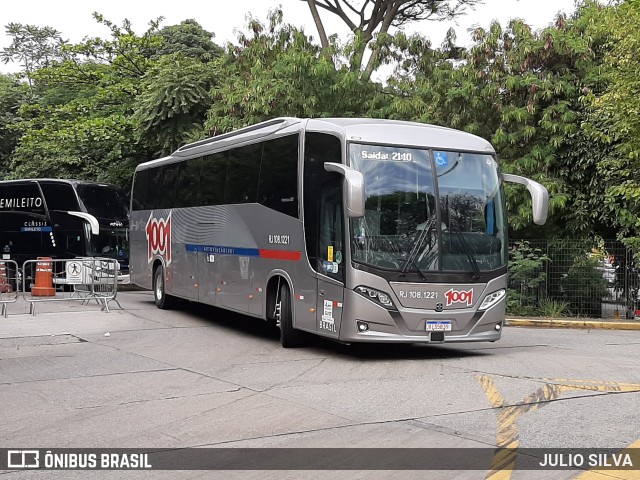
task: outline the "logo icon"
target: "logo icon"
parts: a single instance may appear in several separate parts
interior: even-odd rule
[[[436,305],[435,310],[437,312],[442,312],[443,310],[443,304],[440,302],[439,301]]]
[[[455,303],[466,303],[470,307],[473,303],[473,289],[465,291],[459,291],[452,288],[445,293],[445,296],[447,301],[446,305],[449,306]]]
[[[448,156],[446,152],[440,151],[434,151],[434,159],[436,166],[440,167],[444,167],[448,166]]]
[[[7,463],[8,468],[39,468],[39,450],[8,450],[8,454]]]
[[[153,212],[151,212],[150,216],[145,228],[146,236],[148,243],[148,262],[152,262],[153,255],[158,254],[164,257],[167,266],[170,264],[172,259],[171,252],[171,211],[166,219],[153,217]]]

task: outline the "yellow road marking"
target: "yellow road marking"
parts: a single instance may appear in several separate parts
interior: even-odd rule
[[[560,383],[572,390],[587,390],[605,392],[632,392],[636,391],[640,392],[640,384],[596,381],[590,380],[555,379],[548,378],[542,380],[549,382]]]
[[[495,453],[486,476],[486,480],[509,480],[515,467],[517,453],[514,451],[520,444],[516,421],[522,415],[528,412],[536,411],[559,397],[564,393],[570,391],[633,392],[640,391],[640,384],[595,381],[591,380],[556,379],[542,379],[548,383],[523,399],[519,404],[508,406],[507,402],[488,375],[476,375],[476,379],[482,388],[492,408],[500,409],[497,420],[496,442],[497,448],[514,450],[500,450]],[[604,479],[603,475],[613,478],[640,480],[640,471],[633,471],[625,470],[621,471],[605,470],[597,471],[588,471],[584,475],[594,473],[596,477],[585,477],[579,476],[580,480]],[[640,448],[639,441],[627,448]],[[621,477],[612,475],[614,473],[627,475]]]
[[[508,480],[510,477],[515,465],[516,455],[514,451],[504,450],[499,450],[494,455],[488,472],[486,478],[493,480]],[[507,409],[503,409],[498,416],[497,446],[505,448],[508,446],[515,449],[519,446],[518,432],[515,423],[515,419],[508,415]],[[492,407],[497,408],[504,408],[506,405],[506,400],[498,390],[491,378],[485,375],[477,375],[476,379],[482,387]]]

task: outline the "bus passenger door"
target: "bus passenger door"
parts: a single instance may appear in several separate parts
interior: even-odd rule
[[[325,184],[321,190],[318,217],[318,250],[317,258],[318,284],[317,311],[317,333],[334,337],[339,336],[343,308],[345,274],[343,261],[344,247],[344,225],[341,188],[341,179],[335,179]]]

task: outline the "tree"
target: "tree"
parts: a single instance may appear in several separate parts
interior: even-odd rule
[[[529,194],[520,187],[506,185],[510,225],[521,237],[574,235],[576,231],[586,235],[610,233],[615,223],[604,204],[604,187],[597,175],[598,165],[608,154],[607,147],[587,137],[582,127],[587,115],[582,99],[586,92],[596,92],[603,88],[599,68],[602,61],[602,38],[587,33],[589,26],[599,14],[601,6],[589,1],[570,19],[558,16],[554,25],[535,33],[522,21],[514,20],[504,28],[495,22],[488,29],[478,28],[473,32],[474,44],[467,50],[456,49],[451,32],[440,48],[434,50],[425,38],[418,36],[407,38],[398,33],[388,47],[398,62],[397,75],[388,83],[397,96],[385,113],[392,117],[407,118],[465,130],[490,140],[498,152],[503,171],[531,177],[546,185],[551,195],[551,215],[543,231],[530,229],[531,213]]]
[[[198,59],[204,62],[209,61],[219,56],[223,53],[223,49],[213,42],[214,34],[205,30],[199,23],[192,19],[181,21],[181,24],[164,27],[160,29],[159,34],[162,38],[162,45],[157,48],[156,56],[160,57],[166,55],[179,53],[185,57],[190,58]]]
[[[24,71],[30,85],[32,85],[32,75],[35,70],[51,65],[52,62],[60,58],[61,50],[64,43],[58,31],[50,27],[39,27],[32,25],[25,25],[18,23],[9,23],[6,27],[6,34],[12,38],[11,45],[0,51],[0,60],[6,64],[11,61],[15,61],[19,62]]]
[[[89,76],[83,78],[83,66],[95,64],[109,65],[115,74],[120,78],[140,79],[155,62],[154,54],[162,44],[162,38],[158,33],[161,17],[149,22],[149,28],[139,37],[133,30],[131,23],[128,19],[124,19],[121,26],[116,25],[97,12],[93,12],[94,20],[110,29],[111,38],[106,40],[99,38],[88,38],[76,45],[66,47],[63,52],[65,61],[74,65],[80,81],[91,80]]]
[[[166,155],[184,143],[203,137],[203,127],[211,102],[209,91],[215,83],[214,60],[224,55],[224,50],[212,41],[213,34],[205,30],[194,20],[186,20],[177,25],[162,28],[159,33],[163,43],[157,47],[154,57],[158,63],[149,70],[142,81],[141,94],[136,98],[135,106],[136,133],[140,142],[159,155]]]
[[[317,8],[322,9],[336,16],[345,23],[354,35],[352,50],[350,57],[350,67],[352,71],[363,71],[364,76],[367,80],[380,64],[381,45],[373,41],[377,36],[384,40],[392,27],[401,27],[407,23],[425,20],[445,20],[454,18],[463,13],[467,7],[472,7],[483,0],[361,0],[357,2],[350,0],[301,0],[308,4],[319,34],[322,47],[325,52],[329,47],[329,40]],[[367,46],[371,47],[371,56],[363,69],[364,56]]]
[[[113,36],[108,40],[89,38],[75,45],[66,45],[62,52],[62,59],[33,72],[34,91],[36,96],[30,103],[22,105],[19,111],[21,119],[17,126],[22,135],[11,159],[11,177],[49,176],[57,178],[66,177],[104,181],[124,185],[129,185],[133,168],[140,162],[151,158],[151,153],[136,141],[134,111],[135,99],[140,91],[142,78],[155,63],[150,54],[162,41],[157,34],[157,23],[152,21],[150,27],[142,36],[135,35],[126,19],[120,28],[96,13],[96,20],[110,28]]]
[[[270,12],[268,26],[252,18],[248,24],[248,32],[241,32],[238,37],[239,46],[228,45],[225,55],[213,62],[217,81],[211,91],[212,105],[208,113],[207,129],[213,134],[218,134],[243,126],[279,116],[317,117],[322,116],[364,116],[381,94],[381,87],[363,79],[359,75],[344,68],[338,69],[302,31],[283,22],[281,9]]]
[[[585,129],[591,140],[609,146],[609,154],[598,163],[598,174],[606,188],[605,203],[620,229],[621,235],[636,246],[640,244],[640,112],[637,100],[640,94],[640,63],[636,54],[640,48],[640,0],[629,0],[600,10],[600,14],[590,25],[589,35],[606,37],[606,51],[603,64],[603,78],[607,81],[603,91],[593,91],[584,96],[589,110],[588,120],[585,124]]]
[[[214,84],[215,75],[211,64],[202,63],[198,58],[186,58],[180,53],[162,56],[158,64],[149,70],[142,82],[142,93],[135,99],[135,108],[136,134],[138,139],[159,155],[167,155],[184,143],[203,137],[203,126],[206,119],[206,114],[211,105],[209,91]]]
[[[27,86],[18,80],[18,78],[12,75],[0,75],[0,178],[4,178],[7,174],[11,155],[18,142],[19,134],[16,127],[20,120],[18,112],[20,105],[26,102],[28,95]]]

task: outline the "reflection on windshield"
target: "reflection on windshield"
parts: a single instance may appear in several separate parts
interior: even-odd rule
[[[127,219],[128,209],[128,203],[125,194],[119,189],[111,185],[91,184],[78,184],[77,191],[79,196],[86,208],[87,212],[99,218],[112,218],[122,220]]]
[[[366,192],[365,217],[351,220],[353,260],[379,268],[405,272],[452,271],[472,272],[475,278],[480,271],[494,270],[506,264],[504,233],[505,226],[497,164],[491,155],[459,152],[350,144],[350,164],[364,174]]]
[[[91,235],[90,248],[90,256],[114,258],[120,260],[128,259],[129,245],[126,228],[101,228],[99,235]]]

